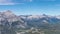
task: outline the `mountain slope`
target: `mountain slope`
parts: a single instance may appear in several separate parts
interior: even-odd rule
[[[44,13],[43,15],[20,15],[20,16],[18,16],[12,13],[10,10],[8,10],[4,12],[0,12],[0,30],[2,32],[2,34],[4,33],[8,34],[8,32],[10,32],[11,31],[11,33],[19,30],[21,30],[21,29],[24,30],[24,29],[29,29],[31,28],[34,27],[34,28],[40,28],[41,29],[55,30],[56,29],[56,30],[60,30],[60,16],[50,16],[50,15],[45,15]],[[8,32],[5,32],[7,30]],[[12,29],[13,31],[11,31]],[[2,31],[1,30],[2,30]]]

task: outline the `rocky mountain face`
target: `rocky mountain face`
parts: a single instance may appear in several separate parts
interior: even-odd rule
[[[14,14],[9,10],[8,10],[4,12],[0,12],[0,34],[14,34],[15,33],[14,29],[15,30],[19,28],[23,28],[27,27],[25,22],[18,16]]]
[[[27,25],[31,27],[46,27],[53,24],[59,24],[60,22],[60,18],[59,20],[58,16],[54,16],[44,15],[31,15],[29,16],[20,16],[23,21],[27,22]]]
[[[12,31],[15,32],[15,30],[17,30],[17,29],[27,29],[28,28],[34,27],[34,28],[43,28],[43,29],[59,29],[60,30],[60,16],[50,16],[50,15],[45,15],[44,13],[43,15],[20,15],[20,16],[18,16],[14,14],[10,10],[8,10],[4,12],[0,12],[0,32],[1,34],[7,34],[10,33],[10,34],[14,34],[14,33],[12,33]],[[8,30],[6,31],[6,30]],[[8,31],[8,32],[7,31]],[[7,33],[6,33],[7,32]]]
[[[8,28],[15,27],[13,28],[17,27],[15,28],[21,28],[19,27],[24,28],[25,28],[25,24],[23,20],[21,20],[21,18],[12,13],[9,9],[8,11],[4,12],[0,12],[0,25],[7,26]]]
[[[18,16],[14,14],[9,10],[8,10],[4,12],[0,12],[0,25],[7,25],[9,27],[13,26],[14,27],[21,28],[34,27],[45,27],[49,25],[49,24],[53,24],[60,23],[60,17],[58,16],[51,16],[43,14],[44,15],[22,15]]]

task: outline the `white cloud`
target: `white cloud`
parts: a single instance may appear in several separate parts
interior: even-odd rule
[[[11,1],[13,0],[0,0],[0,5],[13,5],[15,4]]]
[[[21,4],[25,4],[23,3],[27,1],[32,2],[32,0],[21,0],[24,2],[19,1],[21,2],[13,2],[13,0],[0,0],[0,5],[12,5]],[[17,1],[19,0],[15,0]]]
[[[13,1],[11,0],[0,0],[0,3],[11,3]]]
[[[0,3],[0,5],[15,5],[15,3]]]
[[[21,4],[25,4],[23,3],[0,3],[0,5],[12,5]]]
[[[32,0],[21,0],[24,1],[24,2],[20,2],[22,1],[18,2],[14,3],[16,2],[12,2],[12,0],[0,0],[0,5],[12,5],[21,4],[25,4],[23,3],[27,1],[30,2],[32,2]],[[18,0],[16,0],[16,1],[17,1]]]

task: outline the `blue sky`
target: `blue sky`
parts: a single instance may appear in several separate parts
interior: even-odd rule
[[[18,15],[38,15],[42,14],[53,15],[60,15],[60,0],[0,0],[0,11],[9,10],[10,10],[14,13]]]

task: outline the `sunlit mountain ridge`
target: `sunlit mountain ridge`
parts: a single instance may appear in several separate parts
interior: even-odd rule
[[[15,31],[21,30],[25,30],[29,29],[30,30],[33,26],[33,28],[37,28],[39,29],[37,30],[42,29],[55,30],[60,30],[60,16],[53,16],[42,14],[44,15],[20,15],[18,16],[13,13],[11,12],[13,11],[8,10],[7,11],[1,12],[0,13],[0,28],[1,34],[5,33],[6,34],[15,34],[13,33],[14,32],[17,33]],[[7,29],[7,33],[6,31]],[[12,33],[12,29],[13,31]],[[29,30],[29,32],[30,32],[30,31]]]

